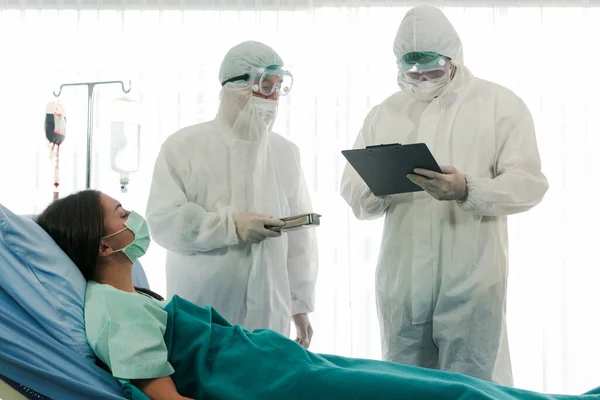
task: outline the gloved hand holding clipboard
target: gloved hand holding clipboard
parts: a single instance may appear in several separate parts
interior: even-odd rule
[[[443,173],[440,167],[425,143],[403,145],[397,144],[386,144],[375,146],[369,146],[364,149],[344,150],[342,154],[361,177],[376,196],[383,196],[387,195],[423,191],[423,189],[407,178],[407,174],[413,174],[416,168],[431,170],[439,173]]]

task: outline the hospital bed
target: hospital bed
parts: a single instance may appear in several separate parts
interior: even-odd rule
[[[123,399],[120,385],[108,372],[96,365],[94,355],[87,342],[84,329],[83,306],[86,282],[75,266],[31,216],[18,216],[0,204],[0,400],[19,399],[54,399],[58,400],[81,399]],[[134,285],[149,288],[141,263],[134,264]]]

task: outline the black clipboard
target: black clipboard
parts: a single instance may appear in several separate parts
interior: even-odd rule
[[[386,144],[375,146],[369,146],[364,149],[344,150],[342,154],[361,177],[374,194],[378,196],[423,191],[423,189],[409,180],[405,175],[414,174],[414,169],[420,168],[442,173],[441,169],[425,143],[403,145],[397,144]]]

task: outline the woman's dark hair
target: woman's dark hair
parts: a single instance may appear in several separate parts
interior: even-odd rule
[[[86,280],[92,280],[98,259],[98,251],[100,243],[105,231],[104,222],[104,214],[100,198],[101,192],[93,190],[84,190],[55,201],[46,208],[37,218],[37,222],[52,238],[74,263],[81,272]]]

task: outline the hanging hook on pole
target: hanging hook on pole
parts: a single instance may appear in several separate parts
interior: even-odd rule
[[[54,89],[53,94],[55,97],[59,97],[62,93],[62,88],[70,86],[84,86],[93,87],[97,85],[110,84],[120,84],[122,89],[123,93],[128,94],[131,90],[131,81],[129,79],[127,89],[123,81],[101,81],[93,82],[71,83],[60,84],[58,94]]]

